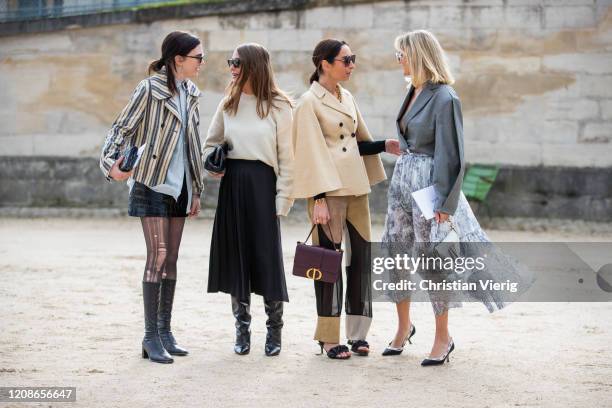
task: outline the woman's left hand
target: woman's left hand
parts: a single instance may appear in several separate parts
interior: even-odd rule
[[[192,199],[191,209],[189,213],[189,217],[196,217],[199,213],[201,209],[200,196],[194,196]]]
[[[396,139],[386,139],[385,142],[385,152],[396,155],[400,155],[401,153],[400,145],[398,140]]]
[[[446,222],[449,218],[449,214],[441,212],[436,211],[434,215],[435,219],[437,223],[441,223]]]

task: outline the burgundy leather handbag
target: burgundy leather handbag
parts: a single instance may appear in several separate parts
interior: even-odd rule
[[[317,224],[314,224],[304,243],[297,241],[293,267],[293,275],[334,284],[338,280],[342,263],[343,251],[340,247],[336,248],[335,241],[331,235],[331,227],[328,225],[334,248],[330,249],[319,246],[311,245],[306,244],[313,232]]]

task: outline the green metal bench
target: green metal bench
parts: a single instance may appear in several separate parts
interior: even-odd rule
[[[499,171],[499,166],[495,165],[482,165],[476,164],[469,167],[464,177],[462,188],[464,194],[468,200],[477,203],[475,210],[482,204],[488,209],[486,202],[486,198],[495,181]]]

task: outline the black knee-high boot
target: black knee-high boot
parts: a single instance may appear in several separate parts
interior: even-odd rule
[[[231,296],[233,314],[236,320],[235,322],[236,332],[236,339],[234,348],[235,354],[244,355],[250,353],[250,325],[251,321],[250,308],[250,298],[245,301],[240,301],[235,297]]]
[[[158,330],[163,346],[169,354],[179,356],[184,356],[188,354],[188,351],[178,345],[171,331],[171,315],[176,284],[176,280],[166,279],[162,279],[159,307],[157,319],[158,319]]]
[[[152,362],[165,363],[173,363],[173,360],[164,347],[161,341],[158,331],[157,318],[159,299],[160,283],[152,282],[143,282],[143,295],[145,326],[145,334],[142,343],[142,358],[149,358]]]
[[[268,356],[275,356],[279,354],[281,350],[281,335],[283,324],[282,316],[283,314],[283,301],[272,301],[264,300],[265,311],[268,317],[266,322],[267,332],[265,347],[265,354]]]

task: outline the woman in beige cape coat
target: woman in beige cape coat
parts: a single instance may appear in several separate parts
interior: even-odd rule
[[[329,248],[341,243],[344,231],[346,251],[346,335],[354,353],[366,356],[369,352],[369,346],[366,340],[372,317],[370,278],[370,264],[367,256],[371,230],[368,197],[371,186],[387,179],[379,154],[384,151],[399,154],[399,144],[397,140],[373,141],[351,93],[340,86],[339,82],[348,80],[355,65],[355,58],[346,42],[330,39],[319,42],[312,54],[316,70],[311,77],[311,87],[301,98],[294,114],[293,132],[294,152],[294,173],[293,198],[308,198],[308,208],[311,221],[319,226],[313,235],[313,243]],[[318,341],[329,357],[344,359],[351,355],[347,346],[340,344],[340,316],[342,308],[343,286],[342,273],[336,283],[314,282],[317,305],[318,320],[314,339]]]

